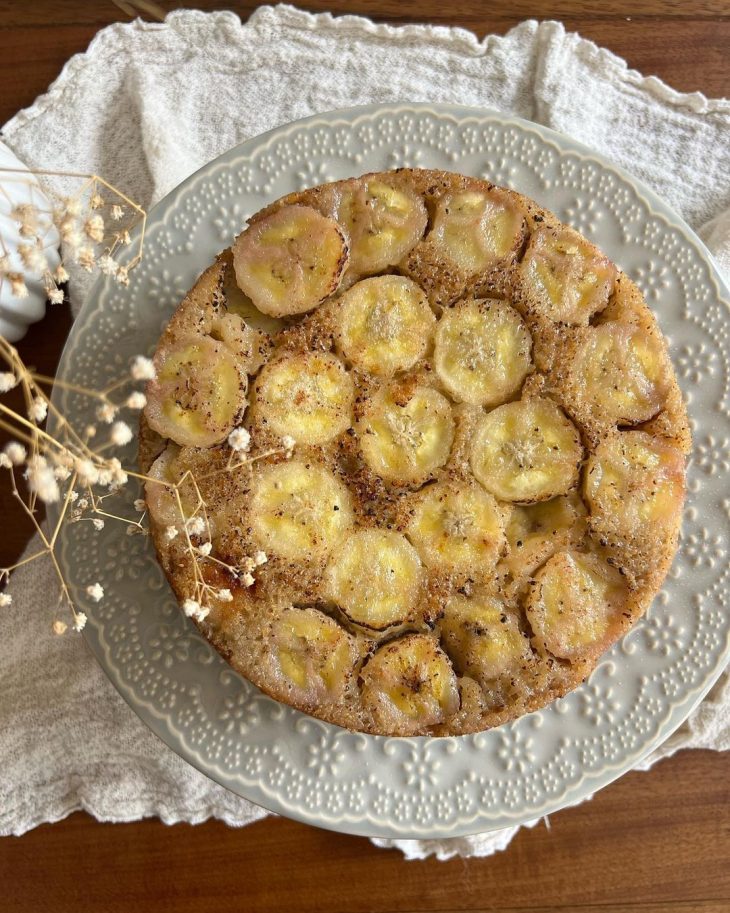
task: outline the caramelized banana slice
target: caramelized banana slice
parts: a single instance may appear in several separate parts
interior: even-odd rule
[[[265,552],[293,560],[317,559],[329,554],[352,523],[353,517],[350,495],[344,484],[323,467],[298,461],[293,461],[266,467],[259,471],[253,481],[250,520],[253,534],[258,544]]]
[[[616,636],[628,589],[620,574],[597,555],[565,550],[554,555],[537,574],[526,603],[526,611],[538,645],[558,657],[570,660],[595,657],[604,651]]]
[[[461,302],[446,310],[440,320],[435,335],[434,361],[437,374],[446,389],[455,400],[475,405],[494,406],[504,402],[519,390],[530,368],[532,339],[528,330],[519,314],[503,300],[471,300]]]
[[[352,379],[339,359],[329,353],[311,352],[304,354],[286,354],[266,364],[261,371],[255,385],[254,414],[256,421],[262,421],[279,436],[289,435],[300,443],[318,445],[338,436],[351,426],[353,418],[354,386]]]
[[[324,701],[333,701],[341,698],[359,655],[354,638],[332,619],[313,608],[290,608],[283,611],[273,623],[274,658],[278,674],[286,689],[291,691],[307,705],[315,706]]]
[[[571,492],[567,495],[531,505],[514,507],[506,529],[508,552],[503,564],[518,584],[526,575],[530,575],[556,551],[568,545],[573,537],[578,538],[585,530],[583,519],[587,511],[577,492]]]
[[[430,727],[443,722],[459,709],[459,696],[457,680],[448,658],[431,635],[409,634],[383,645],[364,665],[361,675],[363,704],[370,713],[378,732],[403,736],[424,733]]]
[[[576,482],[583,452],[578,431],[557,405],[547,398],[533,397],[529,399],[503,405],[485,415],[479,422],[472,442],[471,465],[473,473],[486,489],[502,500],[525,503],[547,500],[570,489]]]
[[[600,525],[606,520],[630,537],[646,535],[643,531],[650,527],[657,530],[673,527],[681,510],[685,494],[684,473],[684,456],[676,446],[641,431],[617,432],[602,441],[587,462],[584,480],[584,492],[592,517]]]
[[[495,189],[488,192],[466,190],[449,193],[440,199],[435,214],[433,227],[427,239],[443,257],[457,265],[460,270],[469,275],[473,275],[494,265],[516,251],[522,239],[524,230],[524,217],[518,206],[505,194]]]
[[[428,218],[425,204],[421,197],[407,190],[394,187],[378,179],[363,179],[350,181],[342,189],[338,212],[338,220],[344,227],[350,240],[350,268],[357,275],[377,273],[399,262],[411,250],[424,234]]]
[[[388,530],[368,529],[357,531],[347,538],[332,556],[325,575],[326,596],[334,601],[353,622],[368,628],[379,630],[401,623],[409,616],[415,606],[422,582],[422,567],[416,552],[404,536]]]
[[[208,336],[196,336],[162,345],[155,354],[156,378],[148,383],[145,413],[150,427],[161,435],[183,446],[208,447],[223,441],[235,426],[246,405],[247,376],[229,346]]]
[[[340,347],[345,357],[362,371],[381,376],[389,376],[413,366],[425,353],[435,320],[424,293],[416,283],[405,277],[390,275],[363,280],[352,287],[339,299],[337,314]]]
[[[440,393],[426,386],[419,386],[411,394],[403,394],[398,386],[380,389],[367,405],[358,426],[359,440],[365,460],[374,472],[388,480],[410,483],[424,480],[448,460],[454,435],[454,422],[449,403]]]
[[[440,625],[442,644],[460,674],[467,675],[482,683],[486,683],[506,675],[510,675],[532,658],[529,640],[520,630],[515,617],[496,596],[483,592],[479,592],[470,597],[455,595],[448,601]]]
[[[409,510],[411,516],[406,533],[426,565],[447,573],[467,574],[476,580],[493,570],[504,543],[504,517],[495,499],[476,484],[440,481],[411,496]]]
[[[237,283],[262,313],[275,317],[282,317],[309,311],[336,291],[348,262],[348,247],[343,232],[337,223],[309,207],[290,204],[256,221],[237,237],[232,248]]]
[[[540,228],[534,233],[518,271],[518,288],[524,303],[530,310],[548,317],[554,321],[572,324],[587,324],[592,316],[606,306],[614,285],[616,270],[613,264],[595,247],[571,229]]]
[[[660,411],[666,399],[669,373],[668,361],[660,340],[653,334],[647,334],[643,328],[612,321],[586,329],[586,338],[571,361],[570,372],[577,400],[588,405],[592,413],[606,422],[632,424],[647,421]]]

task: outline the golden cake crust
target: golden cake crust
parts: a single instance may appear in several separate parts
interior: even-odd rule
[[[677,547],[690,435],[687,416],[661,331],[635,284],[590,243],[528,198],[482,180],[438,171],[402,169],[287,195],[251,218],[248,229],[198,279],[161,336],[140,435],[140,466],[160,481],[146,485],[153,541],[161,564],[181,603],[197,595],[197,626],[234,668],[272,697],[345,728],[381,734],[455,734],[484,730],[543,706],[581,683],[604,651],[638,621],[661,585]],[[322,255],[307,265],[316,278],[292,278],[281,266],[258,311],[235,281],[255,293],[260,244],[282,232],[305,253],[322,237]],[[222,370],[206,415],[197,415],[200,376]],[[244,458],[227,444],[228,431],[245,426],[252,439]],[[297,283],[295,295],[282,300],[278,280]],[[206,523],[186,529],[180,514],[202,516]],[[325,235],[306,210],[336,226]],[[177,481],[180,503],[168,493]],[[172,395],[178,411],[163,406]],[[289,427],[297,443],[283,440]]]

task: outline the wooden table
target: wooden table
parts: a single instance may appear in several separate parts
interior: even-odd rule
[[[167,827],[155,820],[123,825],[100,824],[84,814],[0,842],[0,909],[32,913],[82,911],[276,911],[461,911],[484,910],[589,913],[727,913],[730,909],[730,762],[727,756],[695,751],[663,762],[649,774],[630,774],[601,792],[592,802],[554,815],[549,825],[522,832],[505,852],[484,860],[406,863],[399,852],[375,849],[367,840],[328,833],[281,819],[269,819],[237,832],[216,821],[201,825]],[[730,6],[726,0],[643,0],[640,15],[633,0],[566,0],[562,2],[519,0],[421,0],[420,4],[390,0],[316,1],[299,3],[308,9],[361,13],[394,23],[422,21],[467,27],[479,34],[502,33],[525,18],[561,18],[565,25],[626,58],[631,67],[660,76],[679,90],[730,95]],[[0,2],[0,123],[43,92],[72,54],[84,50],[98,29],[128,16],[113,2]],[[67,310],[56,308],[50,318],[33,328],[20,347],[26,361],[52,374],[71,320]],[[1,488],[0,566],[18,556],[30,532]],[[256,4],[245,2],[230,4],[244,19]],[[212,10],[226,5],[204,1],[197,6]],[[166,12],[175,4],[156,4]]]

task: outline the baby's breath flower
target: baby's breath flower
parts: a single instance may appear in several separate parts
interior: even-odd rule
[[[255,583],[255,579],[250,572],[246,572],[242,578],[243,585],[246,587],[250,587]]]
[[[119,284],[125,287],[129,285],[128,268],[126,267],[119,267],[116,272],[115,277],[114,277]]]
[[[125,245],[129,245],[131,242],[131,237],[128,230],[123,230],[123,231],[116,233],[116,237],[119,242]]]
[[[123,207],[117,204],[113,204],[110,210],[110,216],[112,220],[117,221],[121,220],[124,214]]]
[[[77,250],[75,258],[81,268],[88,272],[92,271],[96,262],[93,249],[88,246],[83,246]]]
[[[132,379],[140,381],[143,380],[153,380],[156,375],[155,367],[151,359],[144,356],[138,355],[133,360],[130,371]]]
[[[100,421],[110,424],[113,422],[118,410],[116,406],[111,403],[102,403],[95,411],[96,418]]]
[[[206,530],[206,526],[203,518],[199,516],[189,518],[186,525],[189,533],[196,536],[202,536]]]
[[[111,485],[113,478],[111,470],[108,468],[100,468],[98,471],[98,484],[104,487]]]
[[[93,485],[99,482],[99,470],[92,460],[85,458],[78,458],[73,465],[79,479],[79,483],[84,486],[88,486]]]
[[[109,275],[114,276],[117,272],[119,267],[115,260],[108,254],[103,254],[99,259],[97,264],[100,271],[105,275]]]
[[[53,288],[48,291],[47,297],[51,305],[57,305],[63,303],[65,297],[63,291],[58,288]]]
[[[266,553],[262,551],[257,551],[253,557],[254,565],[259,566],[266,563],[268,560]]]
[[[135,410],[142,410],[146,405],[147,401],[146,396],[141,392],[137,391],[130,394],[125,403],[126,407]]]
[[[133,434],[129,425],[123,421],[116,421],[112,427],[110,436],[112,443],[118,446],[124,446],[132,440]]]
[[[79,496],[77,491],[73,490],[67,493],[69,494],[67,496],[70,503],[73,503],[77,501]]]
[[[177,536],[179,532],[176,526],[172,525],[168,525],[165,530],[165,537],[166,541],[173,541]]]
[[[0,593],[0,607],[9,607],[12,603],[12,598],[11,594],[5,593]]]
[[[87,499],[86,498],[82,498],[82,499],[78,501],[78,506],[77,504],[78,509],[82,511],[87,509],[89,505],[89,503]]]
[[[20,382],[13,372],[0,372],[0,393],[5,393],[10,391]]]
[[[10,270],[10,258],[6,255],[0,255],[0,279],[6,276]]]
[[[86,591],[87,595],[95,602],[100,602],[104,596],[104,590],[102,586],[97,582],[93,584],[86,587]]]
[[[216,597],[219,601],[225,602],[229,602],[233,600],[233,596],[231,590],[227,588],[217,590]]]
[[[10,215],[13,220],[19,223],[33,224],[37,225],[39,214],[38,208],[34,205],[30,203],[22,203],[14,206],[10,211]]]
[[[16,441],[11,441],[4,447],[4,452],[13,464],[17,466],[22,464],[25,460],[27,455],[26,449],[23,445]]]
[[[198,548],[198,553],[205,557],[209,556],[212,550],[212,544],[209,542],[203,542]]]
[[[57,283],[62,284],[69,280],[69,275],[68,273],[62,264],[59,264],[54,274],[54,277]]]
[[[200,622],[206,618],[210,611],[208,607],[201,606],[197,600],[188,598],[184,600],[182,608],[186,616],[194,618]]]
[[[77,612],[74,617],[74,624],[73,626],[75,631],[81,632],[85,626],[88,619],[87,618],[86,614],[82,612]]]
[[[97,432],[96,426],[89,424],[84,428],[84,433],[87,439],[93,438]]]
[[[95,518],[91,521],[94,527],[97,531],[103,530],[105,526],[104,520],[100,518]]]
[[[59,481],[63,481],[67,480],[70,476],[70,470],[65,466],[56,466],[53,471],[54,473],[54,477]]]
[[[65,209],[68,214],[72,216],[77,216],[81,214],[82,210],[82,203],[79,197],[68,197],[64,199]]]
[[[95,210],[101,208],[104,204],[104,200],[102,196],[96,191],[91,197],[89,203],[90,209]]]
[[[22,275],[18,273],[8,273],[7,277],[11,285],[11,292],[14,297],[21,299],[28,297],[28,290]]]
[[[48,269],[48,264],[45,256],[41,248],[35,244],[19,244],[17,248],[18,253],[23,263],[26,268],[33,271],[42,272]]]
[[[30,489],[43,503],[53,503],[58,501],[60,497],[60,490],[52,469],[44,457],[37,455],[30,457],[25,474]]]
[[[251,436],[247,429],[243,427],[239,427],[231,431],[228,437],[228,444],[235,452],[245,452],[250,448]]]
[[[39,423],[45,420],[48,409],[48,405],[45,399],[39,396],[36,396],[30,405],[28,411],[29,416],[34,422]]]
[[[111,472],[111,480],[113,485],[118,487],[126,484],[128,480],[128,475],[123,469],[120,461],[116,457],[109,459],[109,468]]]
[[[135,499],[134,504],[134,509],[138,512],[142,513],[146,511],[147,507],[144,499],[138,498],[140,499]]]
[[[59,636],[64,634],[68,627],[66,623],[61,620],[54,620],[52,627],[53,633]]]

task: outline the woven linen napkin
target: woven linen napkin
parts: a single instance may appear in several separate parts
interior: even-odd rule
[[[87,52],[71,59],[49,91],[3,127],[3,140],[31,167],[98,172],[147,208],[199,167],[233,145],[283,123],[329,109],[376,102],[441,101],[494,108],[542,123],[585,142],[648,183],[700,232],[730,275],[730,101],[676,93],[658,80],[630,71],[622,60],[553,22],[526,21],[505,36],[480,40],[460,29],[413,26],[394,28],[351,16],[311,15],[288,6],[260,7],[244,26],[233,13],[174,12],[162,23],[135,22],[107,27],[96,36]],[[166,822],[199,822],[214,816],[238,827],[263,817],[267,812],[223,789],[182,761],[146,729],[113,689],[80,638],[49,635],[57,597],[51,569],[35,563],[19,570],[11,582],[13,605],[3,611],[0,670],[0,834],[18,834],[82,808],[104,821],[126,821],[154,815]],[[642,764],[643,768],[683,747],[730,748],[730,689],[725,678],[676,734]],[[487,855],[507,846],[517,827],[473,837],[443,841],[374,841],[381,846],[398,846],[409,858]],[[88,277],[76,272],[71,281],[72,303],[78,309],[88,288]]]

